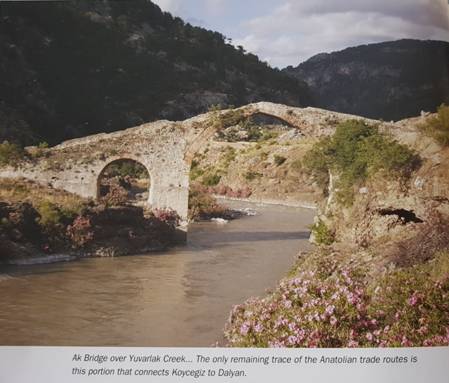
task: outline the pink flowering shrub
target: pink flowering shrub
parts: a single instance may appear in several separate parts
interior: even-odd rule
[[[316,263],[315,271],[301,271],[282,282],[275,292],[263,299],[251,299],[243,305],[234,306],[225,329],[225,334],[230,346],[241,347],[373,347],[426,346],[449,345],[449,274],[434,271],[447,269],[449,254],[438,255],[432,263],[405,270],[391,272],[367,285],[364,279],[364,270],[340,267],[329,257]]]
[[[83,247],[88,243],[93,240],[94,236],[92,223],[89,217],[82,216],[78,216],[73,222],[72,224],[67,227],[66,231],[67,237],[71,240],[74,247]]]

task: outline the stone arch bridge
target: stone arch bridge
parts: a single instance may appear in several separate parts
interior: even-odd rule
[[[351,116],[310,108],[303,109],[270,103],[262,102],[231,110],[211,112],[180,122],[158,121],[108,134],[99,134],[71,140],[47,149],[27,148],[31,154],[30,158],[14,165],[0,168],[0,178],[24,178],[70,192],[88,198],[98,198],[99,178],[106,166],[117,160],[126,159],[133,160],[143,165],[150,175],[151,181],[148,204],[154,208],[175,210],[186,224],[187,221],[190,165],[195,153],[205,145],[220,127],[220,121],[232,114],[245,117],[257,114],[268,115],[279,119],[298,129],[306,136],[318,136],[330,134],[337,123]]]

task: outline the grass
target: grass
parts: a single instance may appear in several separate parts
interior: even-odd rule
[[[220,158],[220,163],[223,169],[226,170],[228,169],[232,162],[234,162],[237,156],[237,153],[235,149],[231,147],[230,147],[223,148],[223,152]]]
[[[0,144],[0,166],[14,165],[21,161],[25,158],[26,154],[24,150],[19,145],[5,141]]]
[[[438,108],[437,115],[432,117],[428,119],[428,121],[420,126],[420,130],[425,134],[431,137],[443,146],[449,146],[449,107],[443,104]]]
[[[70,215],[79,214],[90,200],[88,200],[73,194],[60,190],[52,189],[27,180],[7,179],[0,179],[0,200],[12,203],[28,202],[38,210],[40,205],[44,202],[51,204],[60,209],[64,215]]]

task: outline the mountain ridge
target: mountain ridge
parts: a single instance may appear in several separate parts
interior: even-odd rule
[[[363,116],[376,119],[397,120],[418,115],[422,110],[434,112],[440,104],[449,102],[449,43],[444,41],[404,39],[373,44],[366,44],[330,53],[320,53],[295,67],[289,66],[282,71],[295,78],[305,81],[310,87],[316,106],[326,109]]]

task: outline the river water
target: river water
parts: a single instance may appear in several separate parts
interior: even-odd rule
[[[299,250],[308,248],[308,225],[312,222],[315,211],[306,209],[277,206],[265,206],[236,202],[226,202],[235,208],[249,207],[257,211],[257,215],[244,217],[223,225],[212,222],[191,224],[187,245],[164,252],[138,256],[114,258],[92,258],[73,262],[48,265],[24,266],[5,269],[0,274],[0,345],[109,346],[209,346],[222,341],[223,328],[232,306],[243,302],[250,297],[264,295],[267,289],[272,289],[291,267]]]

